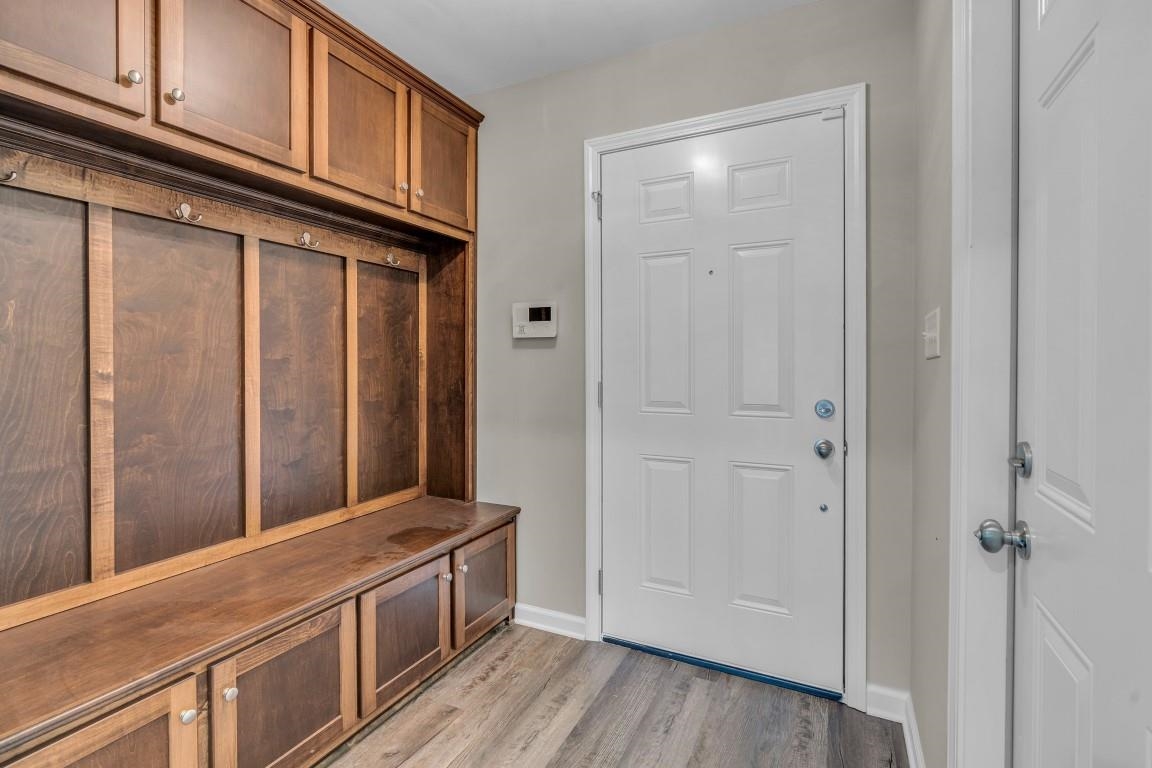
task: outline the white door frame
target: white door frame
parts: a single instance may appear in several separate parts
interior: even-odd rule
[[[985,558],[971,533],[983,518],[993,517],[1008,523],[1012,517],[1014,486],[1006,462],[1015,436],[1014,376],[1016,211],[1017,3],[998,0],[953,0],[952,330],[951,451],[948,767],[1006,768],[1011,762],[1011,722],[1012,558]]]
[[[591,195],[600,190],[600,167],[603,154],[720,131],[817,113],[840,107],[845,112],[845,439],[849,449],[845,463],[845,686],[843,702],[862,711],[866,704],[867,618],[867,246],[866,85],[859,84],[585,141],[586,487],[586,637],[590,640],[602,640],[600,581],[602,562],[602,412],[599,404],[602,360],[601,235],[598,206]]]

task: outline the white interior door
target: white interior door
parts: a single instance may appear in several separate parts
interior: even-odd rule
[[[816,114],[606,154],[602,158],[603,488],[603,634],[837,692],[843,691],[844,455],[844,121],[835,114]],[[818,440],[828,440],[832,454],[822,459],[813,449]],[[836,412],[820,417],[815,405],[829,400]]]
[[[1028,522],[1034,537],[1030,560],[1016,560],[1014,755],[1016,768],[1152,767],[1152,556],[1149,503],[1152,334],[1150,316],[1152,247],[1149,192],[1152,179],[1152,56],[1152,4],[1145,0],[1022,0],[1020,24],[1020,221],[1018,396],[1018,438],[1030,442],[1036,458],[1032,476],[1017,479],[1017,519]]]

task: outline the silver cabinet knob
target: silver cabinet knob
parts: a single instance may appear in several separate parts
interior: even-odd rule
[[[421,198],[423,198],[425,193],[423,189],[419,187],[416,191],[416,195]]]
[[[184,725],[191,725],[197,718],[197,711],[194,709],[188,709],[180,712],[179,715],[180,722]]]
[[[1006,531],[999,522],[993,519],[985,519],[973,533],[984,550],[990,553],[998,553],[1006,545],[1010,545],[1021,558],[1026,560],[1030,558],[1032,537],[1028,524],[1024,521],[1019,521],[1015,530]]]
[[[459,566],[458,565],[458,570],[462,573],[467,574],[469,570],[469,566],[467,564],[463,564]]]
[[[183,102],[186,97],[185,93],[179,88],[173,88],[170,92],[171,98],[176,102]]]
[[[452,582],[454,577],[452,573],[446,573],[442,575],[442,577],[446,582]]]
[[[238,698],[239,692],[238,688],[234,687],[230,687],[223,690],[223,699],[227,702],[233,702]]]
[[[131,69],[126,74],[126,78],[131,84],[138,85],[143,82],[143,77],[139,70]]]
[[[828,439],[821,439],[816,442],[813,447],[815,454],[820,458],[825,460],[833,455],[835,448],[834,444]]]
[[[408,183],[406,182],[401,182],[399,185],[399,189],[403,192],[407,192],[410,188]]]

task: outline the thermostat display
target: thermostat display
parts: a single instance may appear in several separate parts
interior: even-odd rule
[[[521,302],[512,304],[512,338],[553,338],[557,336],[557,306],[555,302]]]

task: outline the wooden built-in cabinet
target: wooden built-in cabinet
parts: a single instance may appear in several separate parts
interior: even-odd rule
[[[515,603],[515,526],[507,526],[490,533],[454,551],[452,556],[454,596],[454,643],[457,648],[462,648],[487,632],[511,613]]]
[[[188,677],[63,738],[29,756],[10,764],[11,768],[200,768],[200,757],[197,724],[199,713],[195,678]]]
[[[412,124],[411,128],[412,188],[410,206],[413,211],[465,229],[475,229],[476,128],[414,91],[411,100]]]
[[[58,87],[78,96],[139,115],[145,114],[149,94],[148,61],[146,46],[146,0],[0,0],[0,66]]]

